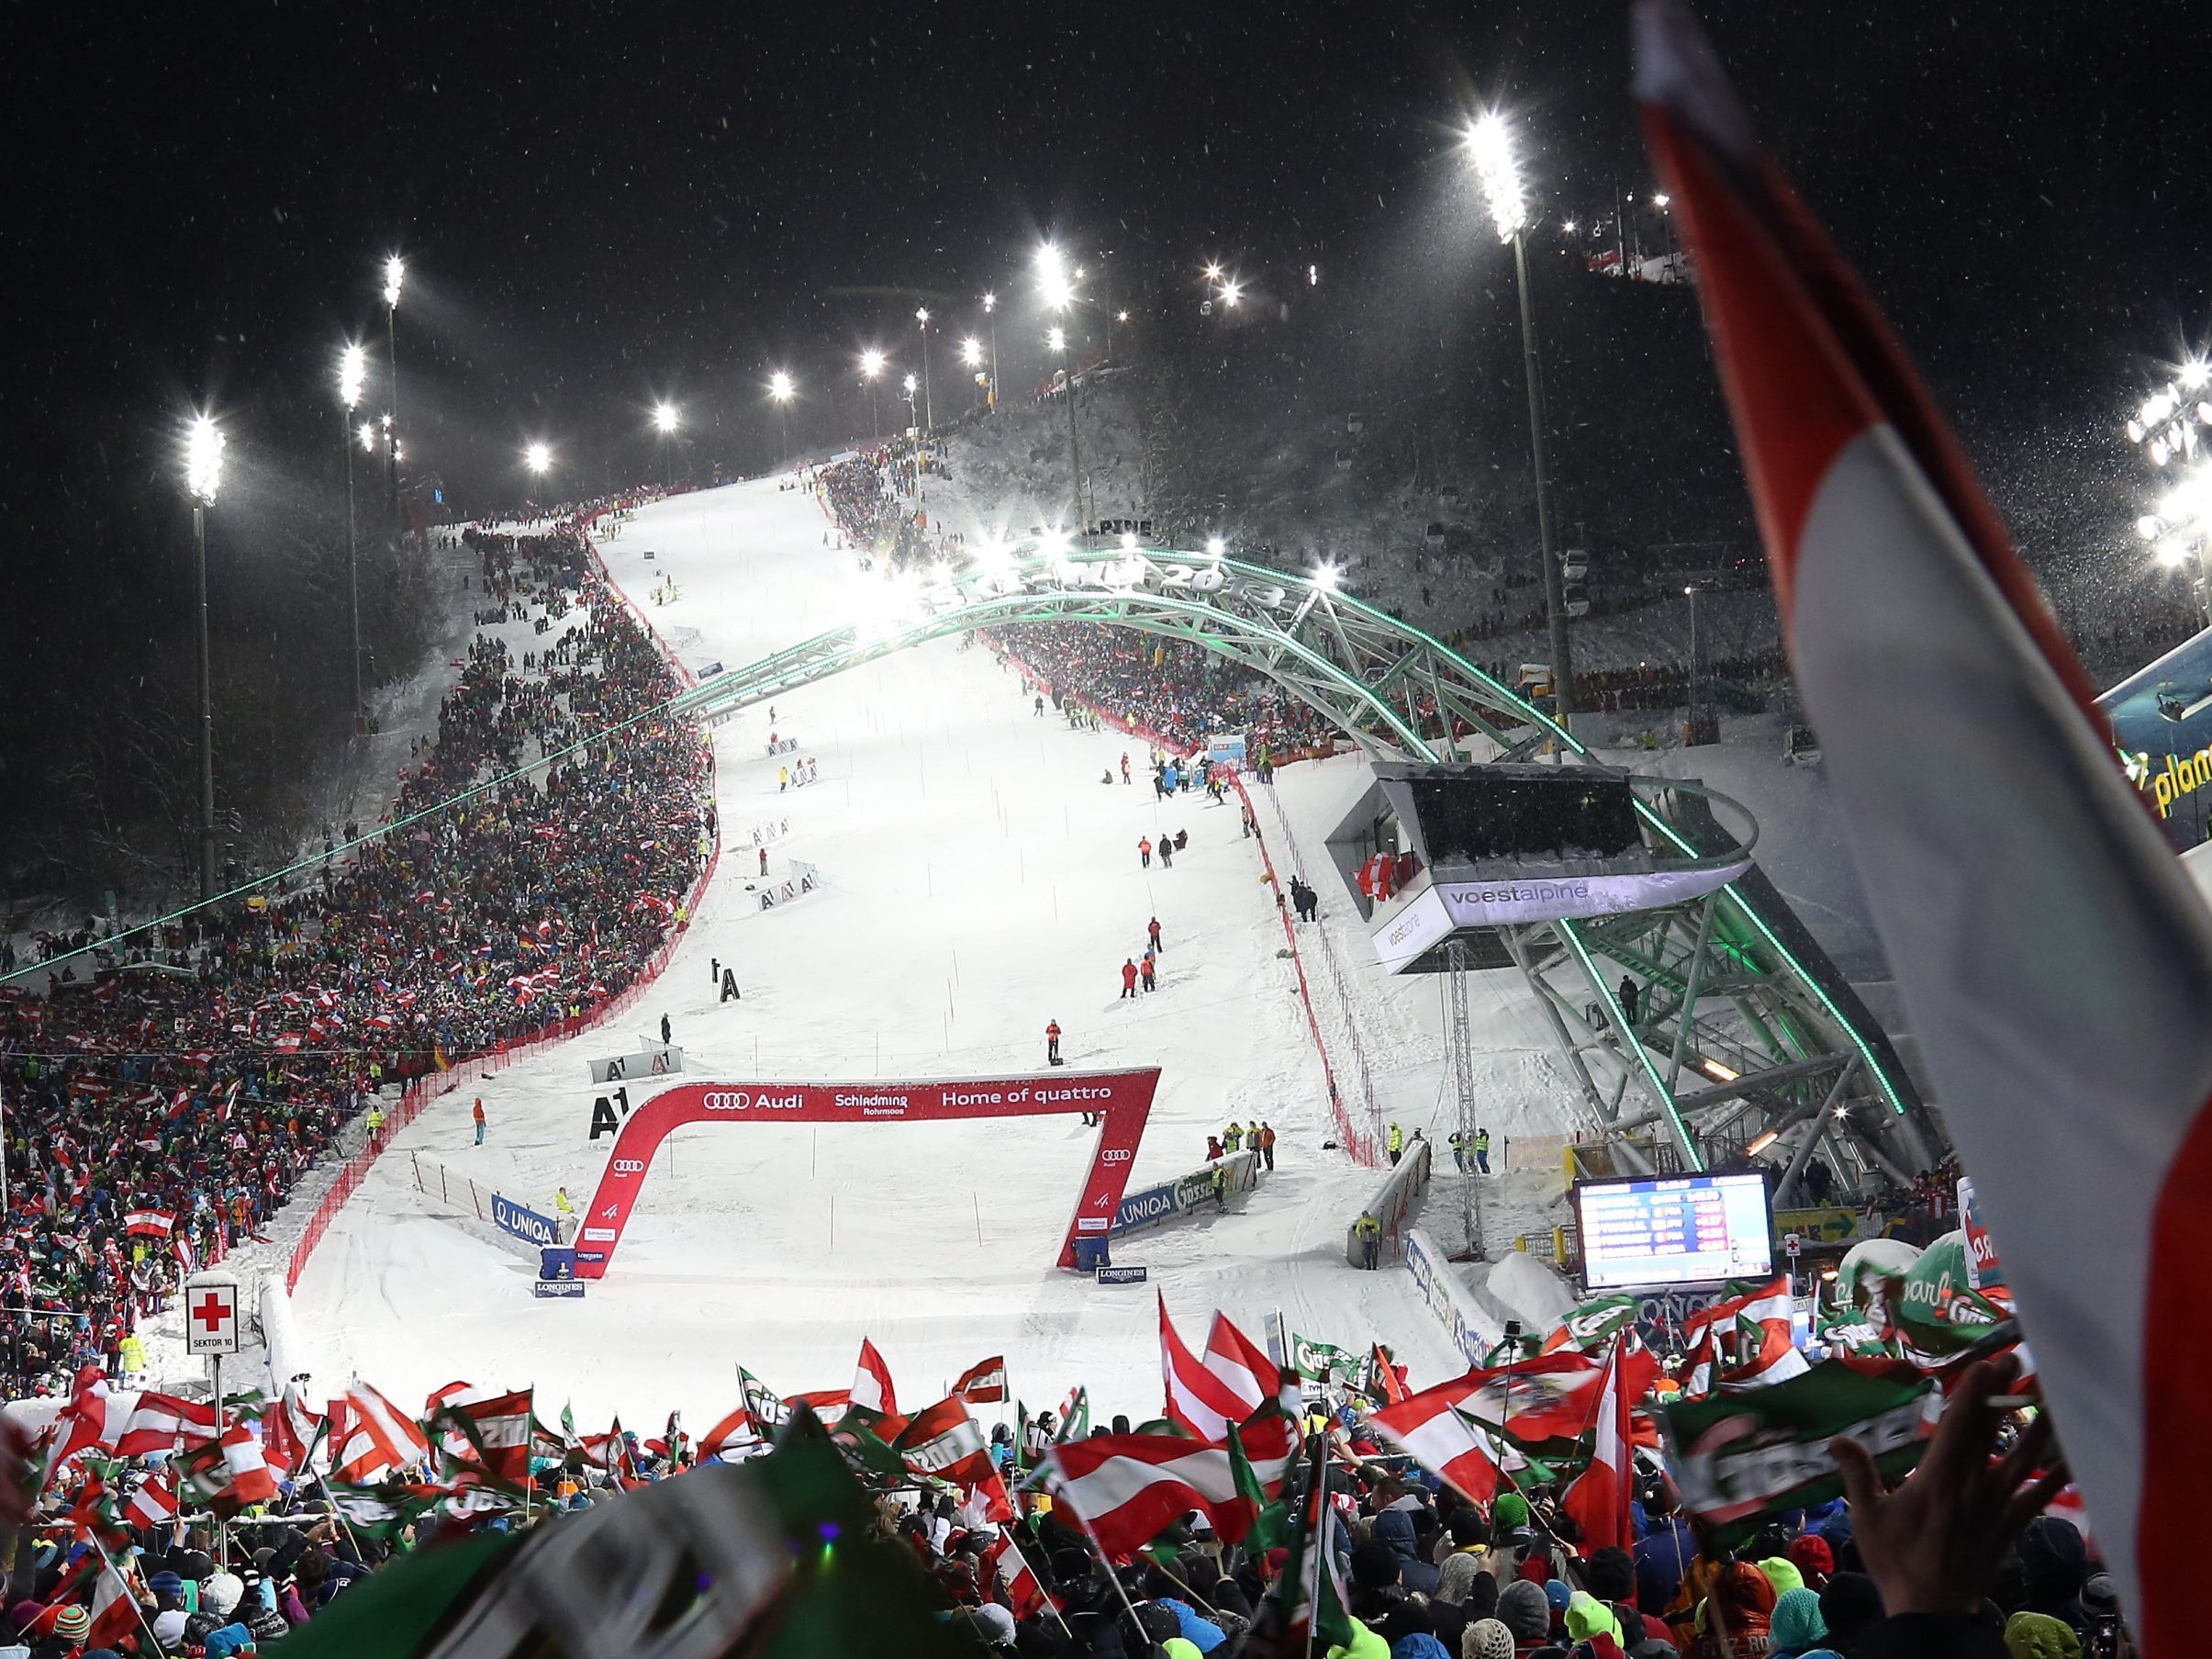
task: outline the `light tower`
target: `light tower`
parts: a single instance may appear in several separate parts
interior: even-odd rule
[[[1555,547],[1546,465],[1539,366],[1525,248],[1528,214],[1518,177],[1510,132],[1503,117],[1492,111],[1479,118],[1467,134],[1467,147],[1501,241],[1513,246],[1519,305],[1531,445],[1554,699],[1554,715],[1562,728],[1569,728],[1573,706],[1573,680],[1561,571]]]
[[[345,415],[341,436],[345,463],[346,494],[346,551],[350,611],[353,723],[357,734],[364,730],[358,585],[353,472],[351,440],[347,430],[352,409],[358,406],[364,390],[366,369],[363,347],[351,342],[342,349],[339,375],[339,392]],[[373,441],[373,432],[364,423],[364,448]]]
[[[193,506],[195,561],[196,644],[200,729],[199,891],[203,902],[214,899],[217,880],[217,854],[213,762],[213,725],[207,562],[207,518],[219,489],[225,438],[211,417],[201,414],[191,422],[185,436],[184,471],[187,491]]]

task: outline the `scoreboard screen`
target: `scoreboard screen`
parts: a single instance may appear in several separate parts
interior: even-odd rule
[[[1583,1182],[1575,1188],[1584,1281],[1591,1291],[1617,1290],[1714,1283],[1731,1278],[1764,1278],[1772,1272],[1772,1248],[1765,1179],[1757,1173],[1728,1175],[1700,1174]]]

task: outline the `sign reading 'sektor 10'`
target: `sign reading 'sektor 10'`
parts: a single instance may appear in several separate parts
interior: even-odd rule
[[[706,1082],[670,1088],[645,1100],[626,1118],[575,1240],[577,1278],[597,1280],[607,1273],[662,1141],[674,1129],[692,1124],[883,1124],[1075,1114],[1100,1115],[1102,1124],[1094,1157],[1061,1245],[1058,1265],[1073,1267],[1076,1239],[1105,1234],[1113,1225],[1160,1075],[1156,1068],[1085,1073],[1065,1071],[996,1079],[835,1082]]]

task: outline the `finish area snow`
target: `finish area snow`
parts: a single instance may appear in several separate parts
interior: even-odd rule
[[[960,1079],[1041,1071],[1046,1023],[1057,1019],[1071,1070],[1159,1066],[1160,1091],[1131,1176],[1132,1190],[1199,1168],[1210,1131],[1266,1116],[1279,1133],[1276,1175],[1222,1214],[1122,1240],[1116,1262],[1144,1265],[1194,1333],[1217,1305],[1255,1331],[1279,1308],[1295,1331],[1342,1343],[1390,1340],[1421,1379],[1463,1370],[1403,1271],[1358,1274],[1343,1262],[1343,1230],[1380,1181],[1329,1149],[1325,1093],[1256,842],[1241,835],[1238,809],[1192,792],[1161,804],[1144,780],[1144,750],[1116,734],[1074,733],[985,649],[946,639],[787,695],[716,731],[721,852],[717,874],[669,967],[631,1015],[492,1077],[470,1073],[400,1136],[321,1245],[296,1291],[289,1364],[329,1388],[357,1373],[405,1402],[458,1377],[490,1386],[537,1385],[549,1413],[565,1397],[587,1423],[620,1410],[633,1424],[679,1407],[702,1427],[734,1406],[739,1362],[786,1392],[845,1385],[864,1335],[886,1354],[906,1401],[922,1402],[975,1362],[1000,1351],[1033,1409],[1086,1383],[1100,1411],[1155,1412],[1161,1388],[1151,1288],[1100,1287],[1054,1264],[1097,1134],[1068,1116],[972,1123],[706,1124],[680,1129],[662,1149],[609,1274],[579,1301],[534,1301],[531,1262],[417,1191],[413,1170],[432,1164],[548,1214],[560,1185],[586,1205],[613,1141],[591,1141],[588,1059],[629,1051],[665,1011],[691,1081]],[[739,666],[866,614],[881,583],[837,548],[815,498],[765,479],[647,506],[601,547],[613,577],[687,663]],[[752,828],[788,818],[789,834],[770,843],[767,879],[780,885],[794,858],[820,867],[820,888],[764,912]],[[1160,990],[1123,1001],[1118,972],[1156,914],[1164,931]],[[1174,867],[1139,867],[1139,837],[1189,832]],[[779,792],[778,770],[801,756],[818,764],[818,782]],[[717,1003],[715,962],[734,968],[743,1000]],[[470,1103],[482,1096],[489,1135],[474,1146]],[[770,729],[799,743],[795,755],[767,754]],[[1135,784],[1119,782],[1121,755],[1132,747]]]

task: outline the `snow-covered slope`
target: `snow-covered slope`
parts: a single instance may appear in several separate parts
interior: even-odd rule
[[[1116,1260],[1147,1265],[1176,1313],[1195,1321],[1217,1305],[1257,1328],[1278,1308],[1297,1331],[1337,1342],[1392,1340],[1422,1379],[1461,1368],[1402,1272],[1356,1273],[1342,1262],[1343,1228],[1379,1179],[1330,1153],[1319,1075],[1255,847],[1239,834],[1237,813],[1190,796],[1163,810],[1142,787],[1099,783],[1127,744],[1042,717],[989,655],[945,640],[754,709],[716,733],[724,850],[715,883],[637,1026],[667,1014],[695,1076],[844,1079],[989,1075],[1040,1066],[1045,1022],[1058,1019],[1073,1067],[1159,1064],[1163,1086],[1132,1177],[1136,1185],[1195,1168],[1210,1129],[1265,1115],[1281,1134],[1275,1180],[1228,1215],[1124,1242]],[[438,1218],[409,1181],[410,1150],[542,1210],[561,1185],[587,1197],[610,1142],[590,1142],[587,1059],[633,1046],[613,1028],[465,1086],[423,1114],[341,1216],[297,1288],[294,1365],[328,1386],[357,1372],[405,1399],[458,1377],[572,1398],[586,1421],[620,1409],[634,1422],[678,1407],[703,1424],[730,1407],[739,1362],[787,1390],[844,1385],[861,1337],[873,1338],[916,1401],[985,1355],[1003,1351],[1033,1407],[1086,1382],[1101,1409],[1149,1413],[1159,1402],[1150,1293],[1097,1286],[1051,1265],[1089,1153],[1088,1133],[1065,1119],[971,1125],[698,1126],[673,1137],[650,1179],[613,1272],[581,1302],[533,1301],[526,1263]],[[648,507],[605,550],[614,578],[641,601],[666,577],[678,597],[646,614],[689,662],[744,663],[857,614],[872,582],[825,541],[826,521],[812,497],[766,479]],[[1498,1046],[1500,1122],[1542,1122],[1562,1097],[1532,1010],[1501,1005],[1482,1015]],[[1434,1091],[1438,1050],[1417,990],[1375,1035],[1413,1097]],[[763,913],[750,827],[788,816],[792,833],[770,847],[771,880],[802,858],[824,871],[821,890]],[[1121,1002],[1117,969],[1156,914],[1166,936],[1162,990]],[[780,794],[770,727],[819,762],[819,783]],[[1190,847],[1171,869],[1139,868],[1136,841],[1188,829]],[[743,1000],[715,1003],[712,961],[735,965]],[[491,1125],[486,1146],[470,1145],[469,1102],[480,1093]],[[1286,800],[1306,789],[1300,768],[1283,776]]]

